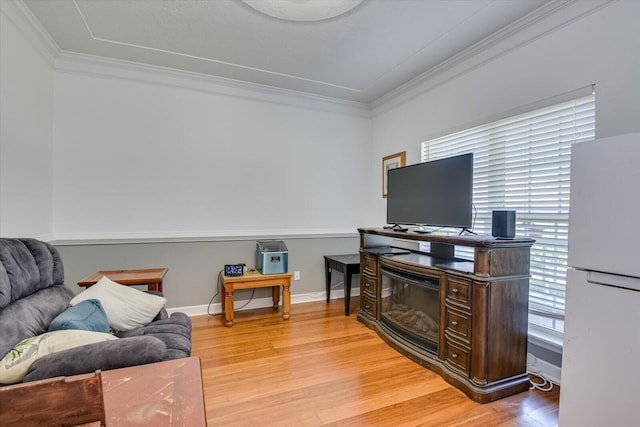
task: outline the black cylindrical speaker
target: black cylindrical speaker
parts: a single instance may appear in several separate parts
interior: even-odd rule
[[[516,211],[512,210],[493,210],[492,213],[492,236],[502,238],[511,238],[515,237],[515,231]]]

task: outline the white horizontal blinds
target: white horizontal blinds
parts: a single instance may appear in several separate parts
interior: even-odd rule
[[[516,235],[534,238],[536,242],[531,251],[530,321],[561,331],[563,322],[555,322],[564,317],[567,258],[567,245],[570,187],[570,148],[573,143],[593,140],[595,136],[595,95],[588,95],[431,140],[422,143],[422,162],[470,152],[474,152],[474,182],[473,201],[477,212],[473,231],[482,234],[491,234],[491,210],[516,210]],[[461,250],[456,255],[472,259],[473,252]]]

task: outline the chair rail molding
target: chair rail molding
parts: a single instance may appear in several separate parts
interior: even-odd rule
[[[50,243],[59,246],[96,245],[119,244],[154,243],[203,242],[243,241],[248,240],[273,239],[314,239],[337,238],[354,238],[359,236],[356,229],[342,228],[340,229],[320,229],[314,230],[310,229],[272,230],[224,230],[197,232],[157,232],[153,233],[137,232],[107,233],[73,233],[53,234],[49,236],[39,236]]]

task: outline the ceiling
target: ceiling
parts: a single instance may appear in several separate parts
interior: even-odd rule
[[[286,21],[261,13],[240,0],[23,0],[27,6],[63,52],[72,52],[165,67],[351,101],[370,103],[402,85],[465,51],[469,52],[483,40],[519,20],[527,20],[526,15],[546,4],[550,0],[365,0],[343,15],[315,22]],[[286,2],[304,3],[311,0],[280,0]]]

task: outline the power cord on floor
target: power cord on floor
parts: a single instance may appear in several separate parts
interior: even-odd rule
[[[220,293],[221,279],[220,279],[222,272],[221,270],[218,275],[216,290],[216,292],[211,299],[208,305],[207,310],[207,315],[212,316],[213,316],[217,314],[211,312],[211,306],[214,300]],[[234,307],[234,311],[239,310],[246,307],[253,299],[255,294],[256,288],[252,288],[252,293],[249,300],[239,307]]]
[[[527,360],[530,356],[533,360],[530,364],[528,359],[527,362],[527,373],[541,380],[541,382],[537,382],[529,378],[530,384],[530,390],[534,389],[545,392],[550,392],[553,388],[553,383],[545,377],[545,375],[539,370],[534,368],[537,363],[537,359],[532,353],[527,353]]]
[[[211,299],[208,305],[207,310],[208,315],[211,316],[216,315],[213,313],[211,313],[211,305],[216,296],[220,295],[220,290],[221,280],[220,278],[222,273],[222,269],[217,276],[217,281],[216,292]]]

